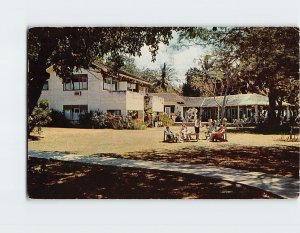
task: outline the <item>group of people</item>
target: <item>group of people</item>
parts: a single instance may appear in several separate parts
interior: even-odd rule
[[[166,137],[166,141],[172,142],[170,141],[181,142],[191,140],[192,132],[188,129],[186,124],[182,124],[182,125],[179,131],[175,133],[172,132],[169,126],[167,126],[164,132]],[[210,139],[210,141],[212,141],[223,140],[225,129],[223,125],[219,125],[218,129],[215,121],[210,120],[208,126],[204,126],[206,127],[206,134],[205,132],[206,139]],[[195,120],[194,125],[195,132],[194,134],[196,137],[197,142],[199,140],[200,130],[202,127],[201,117],[199,117]]]
[[[188,130],[186,125],[183,124],[181,128],[178,132],[174,133],[171,130],[169,126],[166,127],[165,132],[164,131],[166,137],[166,141],[171,142],[182,142],[187,140],[191,140],[191,131]]]

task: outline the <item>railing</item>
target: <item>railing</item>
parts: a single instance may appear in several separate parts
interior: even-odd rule
[[[128,91],[126,93],[127,96],[132,97],[144,97],[144,95],[140,93],[136,92]]]
[[[115,95],[124,95],[131,96],[135,96],[139,97],[140,96],[144,96],[144,94],[139,92],[135,92],[126,90],[119,90],[115,91],[111,91],[109,92]]]

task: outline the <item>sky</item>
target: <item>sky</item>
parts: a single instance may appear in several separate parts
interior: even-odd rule
[[[187,48],[183,48],[178,50],[171,46],[177,43],[178,34],[173,33],[173,38],[170,42],[169,46],[168,46],[160,42],[158,53],[156,56],[156,61],[154,62],[151,61],[151,55],[148,46],[144,46],[141,50],[142,56],[138,57],[138,56],[134,57],[137,67],[143,69],[143,68],[158,69],[162,66],[164,62],[170,65],[175,69],[176,77],[178,80],[178,84],[181,84],[185,82],[185,74],[189,68],[197,66],[197,58],[204,54],[204,48],[199,46],[192,46]]]

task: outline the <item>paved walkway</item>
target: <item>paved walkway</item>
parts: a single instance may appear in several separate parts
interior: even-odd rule
[[[271,192],[285,198],[295,198],[299,196],[299,180],[283,176],[267,174],[260,172],[251,172],[244,170],[238,170],[229,168],[209,166],[200,164],[184,164],[169,162],[161,162],[137,160],[94,156],[89,156],[70,154],[66,154],[58,152],[43,152],[29,151],[27,156],[33,157],[77,162],[85,163],[89,164],[106,165],[122,167],[129,167],[170,171],[197,175],[220,179],[235,182],[242,184],[247,185]]]

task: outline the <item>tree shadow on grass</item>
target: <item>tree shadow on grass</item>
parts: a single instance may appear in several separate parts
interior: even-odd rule
[[[128,153],[124,155],[114,154],[95,154],[99,156],[106,156],[118,158],[137,159],[149,161],[172,162],[187,164],[202,164],[221,167],[225,167],[244,170],[260,172],[271,174],[275,174],[287,176],[299,179],[299,148],[295,146],[262,147],[250,146],[225,146],[221,149],[215,148],[200,148],[195,146],[191,146],[180,149],[173,150],[169,149],[163,150],[151,150]]]
[[[210,178],[187,174],[154,170],[131,168],[123,168],[111,166],[88,165],[86,164],[62,161],[48,160],[36,158],[30,158],[27,166],[34,169],[28,172],[27,181],[28,194],[29,198],[58,199],[88,198],[131,199],[195,199],[199,198],[204,199],[238,199],[261,198],[280,198],[279,196],[259,189],[236,183]],[[45,171],[39,172],[40,164],[45,164]]]
[[[273,135],[289,135],[290,133],[290,127],[285,125],[286,126],[280,126],[276,128],[271,128],[270,126],[266,125],[267,126],[245,127],[231,127],[227,128],[227,132],[230,133],[241,133],[254,134]],[[293,136],[294,135],[299,136],[300,130],[299,132],[299,127],[294,127],[292,131]]]

